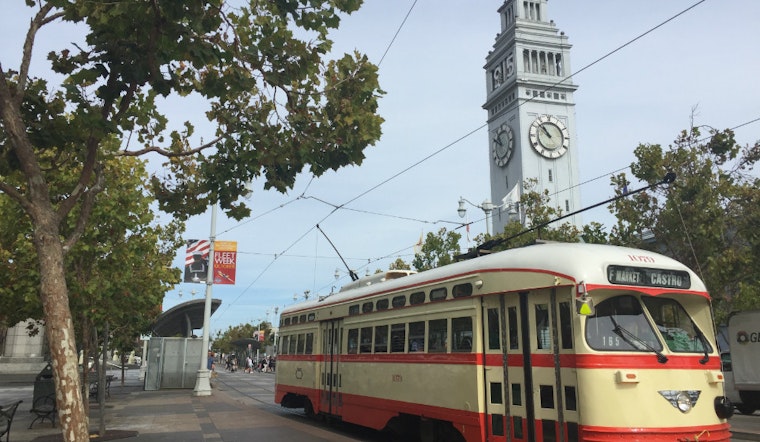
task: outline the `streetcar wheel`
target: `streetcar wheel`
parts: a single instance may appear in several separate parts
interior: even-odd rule
[[[304,411],[306,416],[310,418],[315,418],[315,412],[312,404],[310,400],[306,399],[304,405]]]
[[[745,404],[741,403],[743,404],[736,404],[736,407],[738,411],[742,414],[746,415],[750,415],[754,413],[756,409],[753,407],[749,405]]]

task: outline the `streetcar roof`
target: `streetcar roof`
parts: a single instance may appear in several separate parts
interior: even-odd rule
[[[689,290],[703,293],[706,289],[700,278],[691,270],[676,260],[654,252],[638,249],[609,245],[553,242],[544,243],[498,252],[432,269],[422,272],[366,286],[352,282],[357,287],[285,307],[282,314],[358,298],[375,293],[391,291],[407,287],[418,286],[485,271],[526,271],[564,277],[575,283],[584,282],[588,285],[600,284],[609,285],[606,272],[607,266],[614,265],[684,271],[688,272],[691,282]]]

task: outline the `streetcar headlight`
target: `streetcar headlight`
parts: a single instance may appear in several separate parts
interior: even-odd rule
[[[682,391],[676,396],[677,407],[680,411],[685,413],[689,412],[692,408],[692,403],[690,397],[686,393]]]
[[[688,413],[696,404],[701,393],[701,390],[660,390],[659,393],[673,406],[683,413]]]

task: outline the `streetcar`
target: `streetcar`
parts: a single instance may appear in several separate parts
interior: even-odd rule
[[[393,432],[422,441],[730,441],[731,404],[726,398],[709,296],[701,279],[681,263],[654,252],[606,245],[546,243],[495,253],[418,273],[392,271],[353,282],[349,288],[330,295],[292,305],[281,312],[275,401],[286,408],[303,408],[307,414]]]

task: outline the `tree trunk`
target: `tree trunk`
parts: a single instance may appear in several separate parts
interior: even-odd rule
[[[85,315],[81,315],[82,333],[82,369],[80,379],[82,383],[81,388],[83,399],[83,406],[85,413],[89,416],[89,359],[92,352],[92,330],[93,328]]]
[[[107,362],[107,357],[109,341],[109,324],[107,320],[105,323],[105,329],[103,335],[102,358],[102,366],[98,373],[98,395],[97,399],[99,404],[100,417],[99,418],[99,434],[102,438],[106,435],[105,416],[105,402],[106,384]]]
[[[78,360],[75,342],[75,336],[70,308],[65,274],[62,245],[54,211],[42,209],[37,214],[34,233],[34,242],[39,260],[41,285],[40,293],[46,324],[46,333],[50,348],[51,361],[56,385],[56,399],[58,414],[64,440],[73,442],[89,440],[88,421],[83,405],[78,368]]]

